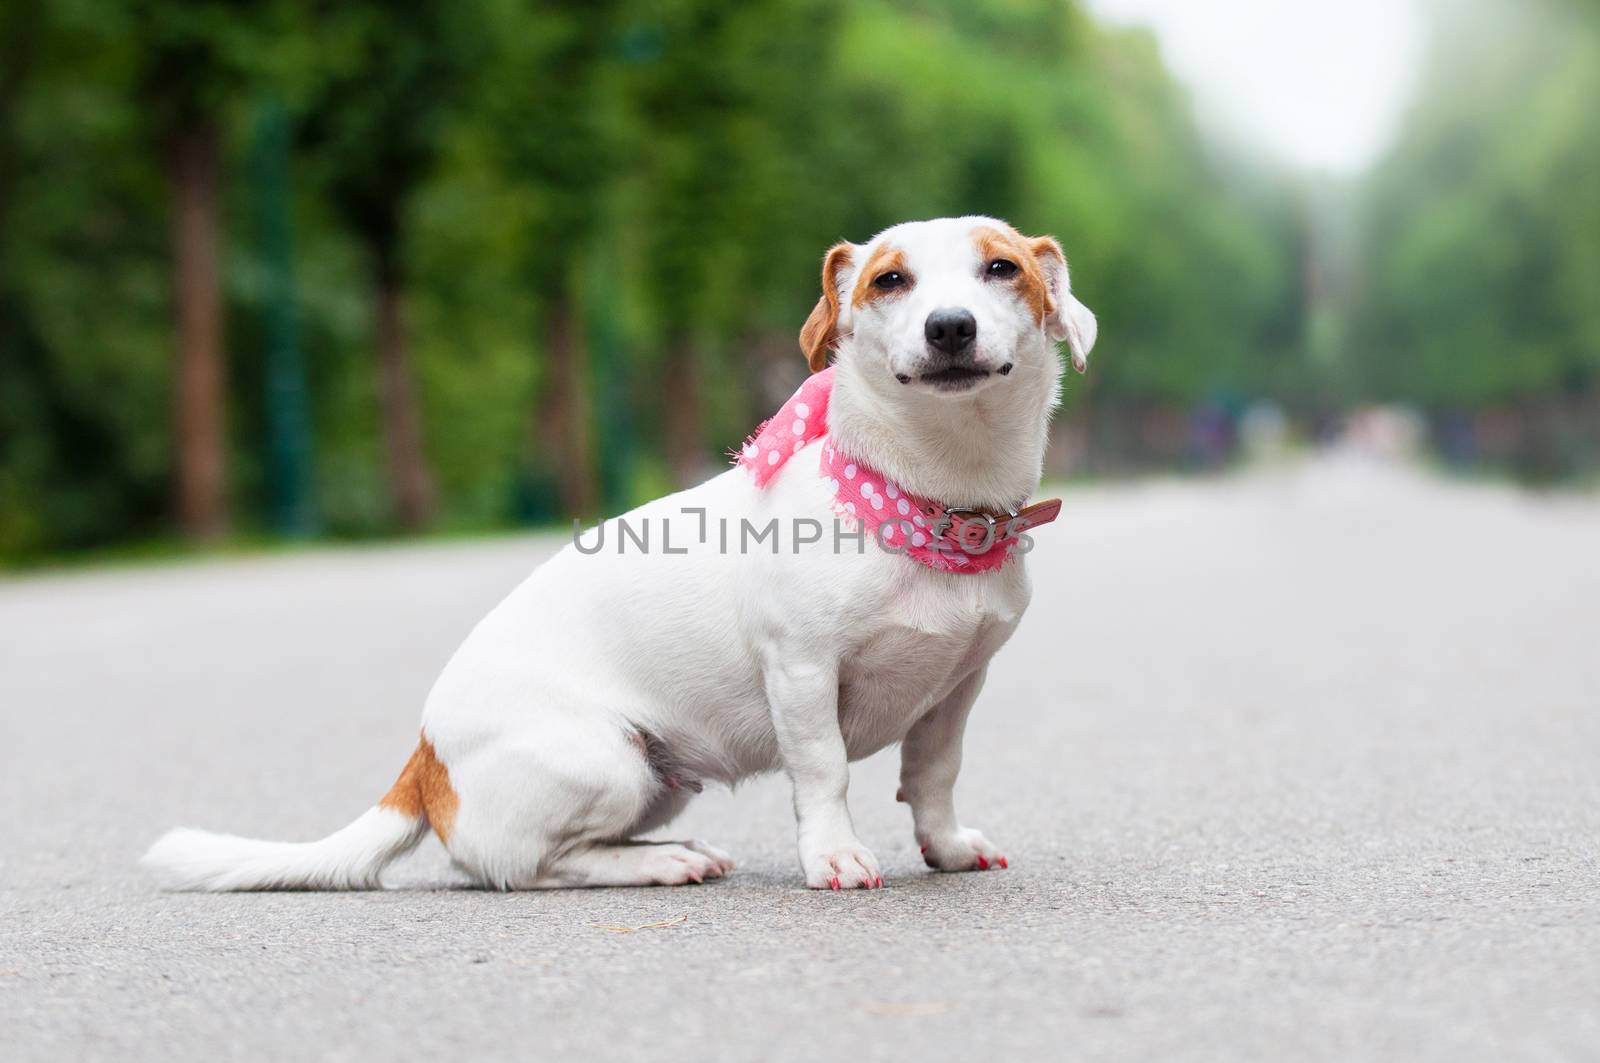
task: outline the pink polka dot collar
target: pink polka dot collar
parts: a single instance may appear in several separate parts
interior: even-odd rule
[[[834,491],[836,515],[857,523],[881,545],[940,571],[971,573],[996,570],[1009,560],[1027,529],[1053,521],[1060,512],[1059,498],[1032,504],[1015,513],[991,513],[983,510],[949,507],[902,491],[893,481],[837,450],[827,436],[827,410],[834,380],[833,366],[811,376],[772,419],[761,425],[744,446],[736,461],[750,472],[758,486],[765,487],[789,459],[814,439],[823,438],[819,469]]]

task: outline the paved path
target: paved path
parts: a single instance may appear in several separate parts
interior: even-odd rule
[[[0,1036],[6,1058],[697,1060],[1373,1059],[1600,1059],[1600,502],[1529,496],[1327,461],[1238,480],[1075,490],[1034,556],[1036,606],[997,664],[974,720],[960,794],[965,815],[1012,855],[1011,871],[941,877],[924,872],[894,791],[893,754],[857,766],[851,804],[893,888],[835,896],[800,890],[785,788],[774,779],[703,798],[682,828],[732,850],[743,866],[730,880],[697,888],[500,895],[458,888],[436,842],[393,871],[390,891],[352,895],[164,896],[140,875],[133,861],[158,831],[178,822],[285,838],[313,838],[349,820],[387,786],[410,748],[424,691],[468,626],[553,546],[550,540],[514,539],[34,577],[0,583]],[[592,927],[682,919],[676,926],[621,934]]]

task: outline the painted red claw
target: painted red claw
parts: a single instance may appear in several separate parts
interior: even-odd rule
[[[997,864],[1003,869],[1008,869],[1009,865],[1006,857],[1002,855],[997,857]]]
[[[874,884],[875,888],[883,888],[883,881],[880,875],[875,880]]]
[[[983,855],[979,854],[977,857],[977,864],[980,870],[988,870],[990,866],[989,862]]]
[[[842,889],[840,877],[836,876],[830,880],[831,890],[838,891]]]

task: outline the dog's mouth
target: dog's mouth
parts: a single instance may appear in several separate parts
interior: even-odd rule
[[[951,366],[935,371],[923,373],[919,377],[919,381],[933,386],[936,390],[944,392],[958,392],[967,390],[975,386],[990,376],[990,371],[970,366]]]

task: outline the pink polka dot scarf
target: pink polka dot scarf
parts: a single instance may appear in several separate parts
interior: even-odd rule
[[[970,573],[998,570],[1013,555],[1027,529],[1055,520],[1061,507],[1059,498],[1036,503],[1014,513],[995,514],[979,510],[952,508],[904,492],[894,482],[837,450],[827,437],[827,412],[835,371],[832,366],[809,377],[773,418],[761,425],[745,444],[736,461],[750,472],[758,486],[765,487],[784,465],[814,439],[822,438],[819,471],[834,491],[834,512],[848,522],[856,522],[884,548],[903,554],[936,570]]]

